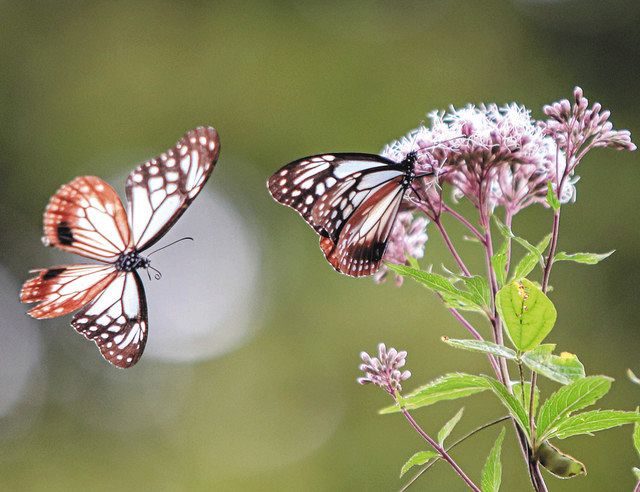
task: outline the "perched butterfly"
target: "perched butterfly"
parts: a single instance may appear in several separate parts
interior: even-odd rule
[[[150,268],[150,260],[140,254],[165,235],[199,193],[212,172],[218,157],[220,145],[216,129],[209,127],[200,127],[186,133],[174,147],[161,155],[142,164],[129,174],[126,183],[127,211],[111,186],[99,178],[91,176],[79,177],[61,187],[51,199],[44,213],[44,244],[100,261],[100,265],[80,264],[31,271],[38,275],[24,283],[21,292],[21,302],[39,304],[28,311],[31,316],[42,319],[61,316],[80,309],[70,324],[88,339],[94,341],[107,361],[123,369],[134,365],[142,355],[146,343],[148,330],[147,307],[143,284],[136,270]]]
[[[270,192],[275,200],[296,210],[320,236],[320,247],[329,263],[339,272],[356,277],[371,275],[379,269],[393,225],[407,191],[412,185],[414,179],[432,174],[416,174],[415,167],[418,152],[410,152],[402,162],[395,162],[379,155],[360,153],[336,153],[315,155],[291,162],[270,177],[267,184]]]

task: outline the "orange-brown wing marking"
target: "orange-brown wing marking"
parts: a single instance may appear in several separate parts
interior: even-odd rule
[[[35,318],[51,318],[68,314],[81,308],[91,301],[115,279],[118,273],[114,267],[99,265],[71,265],[33,271],[37,276],[26,281],[21,289],[20,298],[23,303],[40,303],[28,311],[29,315]]]
[[[119,197],[112,187],[98,177],[84,176],[77,178],[60,188],[51,198],[44,215],[44,233],[43,242],[48,246],[52,246],[87,257],[109,262],[115,261],[121,253],[131,248],[131,236],[126,213]]]

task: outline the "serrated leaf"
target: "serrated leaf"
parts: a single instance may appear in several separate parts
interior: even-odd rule
[[[554,305],[541,289],[532,282],[526,279],[506,284],[496,295],[496,307],[504,323],[511,341],[519,351],[528,351],[539,345],[552,329],[555,323],[557,314]]]
[[[614,250],[606,253],[601,254],[591,253],[586,253],[582,252],[570,254],[565,252],[558,252],[554,258],[554,262],[563,261],[571,261],[583,264],[594,265],[607,258],[616,251]]]
[[[440,430],[437,437],[439,445],[442,445],[446,439],[460,420],[464,412],[464,408],[461,408]]]
[[[553,188],[552,182],[548,180],[547,184],[547,188],[546,201],[553,210],[556,211],[560,208],[561,204]]]
[[[491,300],[491,296],[489,286],[487,282],[483,277],[477,275],[470,277],[460,277],[468,292],[473,295],[476,300],[476,303],[481,306],[488,306]]]
[[[523,405],[528,414],[529,409],[531,389],[531,382],[524,382],[525,390],[524,401],[522,393],[521,384],[518,380],[518,382],[512,382],[512,387],[514,395],[518,401],[523,402]],[[536,385],[534,395],[534,400],[533,413],[535,417],[540,397],[540,392],[538,387]]]
[[[501,458],[501,451],[505,433],[505,429],[503,427],[491,450],[483,468],[481,480],[481,488],[482,492],[498,492],[501,484],[502,471]]]
[[[471,339],[453,339],[446,337],[442,337],[442,341],[453,347],[475,352],[486,353],[496,356],[503,357],[511,360],[516,358],[517,354],[513,349],[487,341]]]
[[[593,404],[605,395],[610,390],[613,379],[606,376],[589,376],[575,381],[561,388],[554,393],[546,400],[542,406],[536,423],[537,429],[539,435],[544,435],[546,429],[555,425],[560,421],[574,412],[582,409]]]
[[[452,373],[441,377],[417,389],[409,394],[404,396],[402,402],[405,408],[411,410],[431,405],[440,401],[459,399],[489,389],[484,377],[461,373]],[[399,412],[402,409],[397,405],[384,408],[378,412],[381,414],[386,414]]]
[[[513,280],[519,280],[526,277],[535,267],[536,265],[540,263],[540,259],[548,246],[551,238],[551,234],[547,234],[536,246],[536,252],[528,252],[517,265],[514,271]]]
[[[442,275],[424,271],[404,265],[388,263],[388,268],[400,275],[412,278],[431,290],[441,294],[447,303],[452,307],[484,312],[482,305],[477,303],[477,299],[470,293],[459,289],[448,279]]]
[[[559,356],[552,354],[556,344],[544,344],[532,350],[524,353],[521,357],[521,361],[530,369],[546,377],[562,384],[568,384],[574,381],[585,377],[584,367],[575,354],[566,352],[562,352]]]
[[[419,466],[424,464],[431,459],[436,458],[440,456],[437,452],[433,451],[419,451],[409,458],[404,464],[401,469],[400,476],[401,477],[414,466]]]
[[[530,429],[529,429],[527,413],[524,408],[521,402],[508,392],[504,385],[495,379],[488,376],[483,376],[489,385],[490,388],[509,412],[519,424],[528,436],[530,435]]]
[[[550,439],[554,438],[563,439],[578,435],[591,434],[595,432],[627,424],[640,422],[640,413],[627,411],[605,410],[596,410],[585,412],[565,418],[552,428],[547,429],[546,435],[542,439]]]
[[[586,469],[584,464],[567,454],[561,451],[546,440],[540,445],[536,451],[536,459],[551,473],[557,477],[563,479],[572,478],[579,475],[586,474]]]

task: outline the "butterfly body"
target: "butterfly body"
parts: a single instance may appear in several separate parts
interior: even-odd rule
[[[143,257],[140,253],[135,250],[127,253],[122,253],[118,258],[114,264],[116,270],[120,271],[131,272],[136,270],[140,268],[147,269],[150,265],[150,261],[147,257]]]
[[[416,173],[417,152],[410,152],[400,163],[375,154],[355,153],[330,153],[311,156],[291,162],[272,175],[267,184],[269,190],[275,200],[297,211],[320,237],[320,247],[329,263],[340,273],[356,277],[370,275],[379,270],[391,230],[406,193],[416,178],[428,175]]]
[[[186,133],[175,146],[159,156],[140,165],[130,173],[126,183],[127,210],[112,186],[95,176],[81,176],[61,187],[51,198],[44,214],[44,244],[99,261],[97,265],[85,264],[67,265],[31,271],[37,275],[23,284],[20,296],[24,303],[39,303],[27,313],[36,318],[51,318],[77,311],[71,323],[78,333],[95,342],[106,361],[122,368],[133,366],[142,355],[146,343],[148,330],[147,305],[143,285],[136,270],[151,268],[149,258],[142,253],[163,237],[195,198],[211,175],[219,154],[219,140],[216,130],[210,127],[200,127]]]

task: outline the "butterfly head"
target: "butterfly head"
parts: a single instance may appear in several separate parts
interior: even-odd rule
[[[122,271],[131,272],[140,268],[146,269],[150,267],[150,260],[147,258],[142,256],[135,250],[130,252],[121,254],[115,263],[116,270]]]

